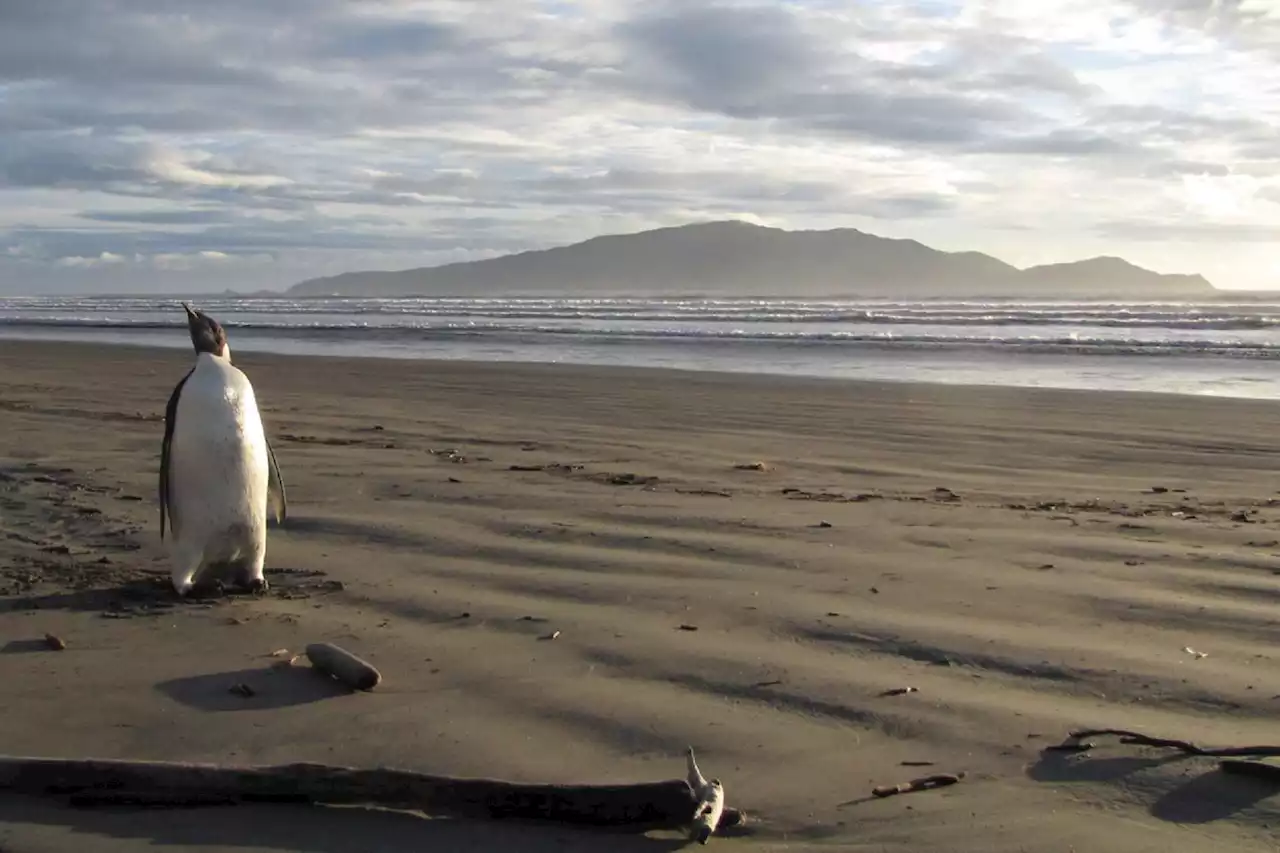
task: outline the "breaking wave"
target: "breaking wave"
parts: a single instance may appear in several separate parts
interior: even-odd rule
[[[1029,300],[921,301],[831,299],[616,298],[600,297],[306,299],[216,296],[197,301],[239,337],[380,342],[402,347],[417,342],[484,339],[532,346],[569,340],[601,346],[614,342],[718,345],[729,343],[851,348],[972,349],[1106,355],[1190,355],[1225,358],[1280,358],[1280,303],[1242,300],[1197,303],[1033,301]],[[61,329],[79,338],[96,331],[152,336],[185,326],[174,299],[151,297],[0,297],[0,330],[38,330],[55,338]]]

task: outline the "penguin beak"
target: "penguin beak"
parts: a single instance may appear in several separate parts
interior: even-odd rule
[[[189,303],[184,301],[182,305],[187,315],[189,320],[197,319],[198,316]]]

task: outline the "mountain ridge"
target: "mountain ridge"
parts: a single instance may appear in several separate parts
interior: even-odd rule
[[[887,238],[850,228],[792,231],[735,220],[719,220],[626,233],[604,234],[571,244],[524,251],[476,261],[466,261],[395,271],[356,271],[301,281],[285,291],[294,296],[429,296],[618,294],[656,296],[679,294],[914,297],[979,296],[1204,296],[1218,292],[1201,274],[1158,274],[1113,255],[1019,268],[979,251],[941,251],[909,238]]]

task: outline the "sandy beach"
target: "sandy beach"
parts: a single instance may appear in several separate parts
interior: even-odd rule
[[[1274,851],[1280,831],[1278,788],[1221,774],[1216,763],[1101,740],[1090,754],[1042,752],[1077,727],[1121,727],[1218,746],[1280,742],[1280,404],[1192,397],[884,384],[606,368],[235,355],[254,383],[289,493],[290,520],[268,540],[269,595],[177,604],[157,591],[169,568],[159,540],[155,484],[165,400],[191,360],[188,351],[0,342],[0,673],[5,684],[0,749],[5,754],[267,763],[303,760],[543,782],[642,782],[683,776],[686,744],[752,820],[747,835],[711,840],[725,849],[923,851],[934,853]],[[672,832],[626,837],[572,829],[436,820],[390,812],[274,806],[155,812],[75,811],[50,801],[0,797],[0,849],[8,853],[190,849],[223,851],[670,850],[686,843]],[[331,640],[375,662],[386,679],[373,693],[348,695],[305,669],[273,670],[279,654]],[[965,780],[947,788],[873,800],[872,787],[961,770]],[[66,640],[61,652],[40,643],[46,632]]]

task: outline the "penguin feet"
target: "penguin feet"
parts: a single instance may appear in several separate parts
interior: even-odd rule
[[[270,584],[265,577],[259,577],[248,580],[245,585],[249,592],[256,596],[262,595],[268,592],[270,588]]]
[[[221,598],[226,596],[227,590],[221,579],[215,578],[192,585],[188,590],[186,598],[198,600]]]

